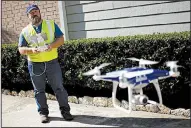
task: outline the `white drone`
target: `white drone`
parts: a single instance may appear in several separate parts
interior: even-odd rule
[[[101,80],[113,82],[112,99],[113,106],[118,109],[122,110],[129,113],[132,111],[132,103],[137,104],[142,104],[144,105],[148,103],[153,104],[158,104],[157,102],[150,100],[147,96],[143,94],[143,87],[146,87],[149,83],[153,83],[158,95],[159,100],[159,104],[162,104],[162,97],[161,92],[158,81],[160,79],[164,79],[170,77],[178,77],[180,74],[177,69],[178,67],[182,67],[177,65],[177,61],[172,61],[166,62],[166,66],[170,67],[170,71],[164,70],[154,69],[148,68],[147,69],[145,65],[149,65],[156,64],[159,62],[149,60],[139,59],[133,57],[131,58],[127,58],[130,60],[139,62],[139,67],[125,68],[121,70],[114,71],[104,74],[106,75],[101,75],[101,73],[100,69],[111,64],[112,63],[104,63],[97,67],[91,70],[84,73],[82,74],[86,76],[92,75],[94,80],[98,81]],[[116,93],[118,84],[120,88],[128,88],[129,111],[121,107],[116,104]]]

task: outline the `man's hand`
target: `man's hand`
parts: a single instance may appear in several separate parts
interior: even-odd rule
[[[64,44],[64,37],[62,36],[58,38],[57,37],[55,41],[48,45],[52,48],[51,49],[53,48],[57,48]]]
[[[47,49],[44,51],[51,51],[52,49],[53,48],[49,45],[47,45]]]
[[[34,54],[35,53],[39,53],[38,49],[36,48],[22,47],[17,48],[19,49],[20,54],[25,55]]]
[[[41,46],[37,47],[37,51],[41,52],[45,52],[53,50],[52,49],[50,45],[43,45],[45,46]]]
[[[52,50],[52,47],[49,45],[48,45],[45,47],[40,48],[38,47],[34,48],[36,47],[31,48],[25,47],[19,47],[19,50],[20,54],[24,55],[35,54],[42,52],[47,52]]]
[[[39,53],[41,51],[38,51],[38,48],[31,48],[33,54],[34,53]]]

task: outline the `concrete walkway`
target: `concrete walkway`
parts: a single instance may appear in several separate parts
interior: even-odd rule
[[[172,115],[161,114],[153,113],[138,111],[133,112],[129,115],[121,111],[114,108],[98,107],[80,104],[76,104],[70,103],[71,108],[71,112],[74,116],[74,120],[68,122],[61,118],[57,101],[48,100],[49,109],[50,113],[49,115],[50,119],[50,123],[44,124],[40,123],[40,119],[38,114],[36,110],[36,106],[34,98],[20,97],[16,96],[2,95],[2,127],[113,127],[148,128],[185,128],[190,127],[190,119],[184,117],[180,117]]]

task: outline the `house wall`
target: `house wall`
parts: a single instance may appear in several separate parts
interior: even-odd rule
[[[55,21],[60,27],[60,22],[58,10],[58,6],[57,2],[59,1],[2,1],[2,39],[2,43],[9,43],[18,42],[18,37],[21,31],[29,22],[29,21],[25,12],[26,12],[26,7],[31,3],[35,3],[39,6],[41,13],[43,19],[50,19],[55,20]]]
[[[67,20],[69,39],[88,38],[93,38],[108,37],[132,35],[141,34],[145,34],[171,32],[190,31],[190,1],[181,1],[177,2],[163,1],[97,1],[99,2],[93,1],[65,1],[65,5]]]
[[[117,36],[123,36],[141,34],[149,34],[154,33],[189,31],[190,29],[190,1],[180,1],[176,2],[164,1],[62,1],[64,4],[65,23],[64,25],[67,29],[69,39],[90,38],[112,37]],[[32,3],[36,3],[40,8],[43,19],[54,19],[57,24],[63,29],[60,22],[59,10],[58,5],[58,1],[2,1],[2,43],[7,43],[18,42],[18,37],[21,31],[29,22],[25,12],[28,4]]]

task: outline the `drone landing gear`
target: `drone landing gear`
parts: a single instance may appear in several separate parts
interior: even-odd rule
[[[140,102],[140,99],[139,101],[140,103],[145,103],[144,104],[148,103],[157,105],[158,103],[154,101],[147,99],[149,98],[144,95],[143,94],[143,89],[141,88],[135,90],[131,87],[128,87],[128,90],[129,110],[125,110],[127,109],[121,107],[116,104],[116,95],[118,84],[118,82],[113,82],[112,98],[112,102],[114,107],[125,112],[129,114],[132,112],[132,102],[138,99],[142,98],[142,100],[141,101],[143,102]],[[153,83],[156,89],[159,99],[159,103],[162,104],[162,97],[161,92],[158,81],[154,81]],[[143,96],[141,97],[135,97],[133,94],[134,91],[137,91],[135,92],[141,94],[139,95],[137,96]]]
[[[160,105],[161,103],[162,105],[163,100],[162,102],[162,98],[161,91],[159,85],[158,80],[157,80],[153,82],[154,85],[158,95]]]
[[[127,110],[121,107],[116,104],[116,93],[118,85],[118,82],[113,82],[113,86],[112,95],[112,102],[114,107],[127,113],[130,114],[132,110],[130,103],[129,105],[129,110]],[[130,101],[131,101],[131,100],[130,99]]]

